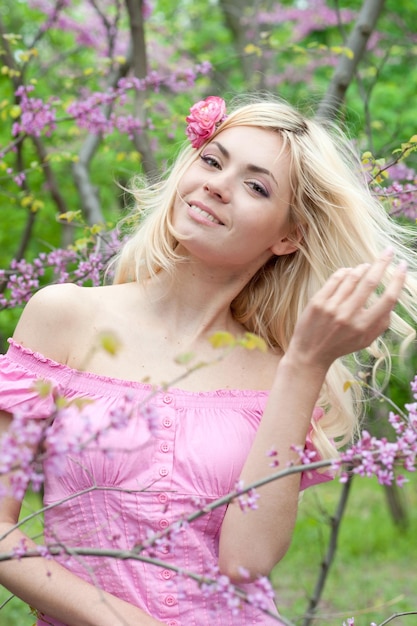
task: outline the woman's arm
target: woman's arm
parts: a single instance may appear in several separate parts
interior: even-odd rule
[[[279,468],[285,469],[289,461],[297,461],[297,457],[291,449],[293,445],[304,446],[310,423],[311,416],[329,367],[339,357],[364,348],[385,331],[389,324],[390,314],[396,303],[405,280],[405,269],[401,266],[397,269],[389,286],[372,306],[366,306],[370,295],[375,291],[392,257],[388,252],[371,266],[365,265],[337,271],[310,302],[298,323],[286,354],[280,361],[269,399],[252,447],[241,474],[241,478],[246,486],[277,471],[270,467],[271,458],[266,455],[271,448],[278,451]],[[219,563],[221,571],[237,582],[245,582],[241,567],[248,571],[250,579],[269,574],[272,568],[284,555],[289,546],[297,512],[300,473],[270,483],[258,489],[257,509],[243,512],[236,502],[229,505],[221,530]]]
[[[0,583],[17,596],[30,605],[49,616],[61,621],[69,626],[155,626],[163,624],[138,608],[84,581],[53,560],[40,557],[26,558],[0,561]],[[14,528],[20,513],[21,503],[10,496],[0,497],[0,555],[10,553],[24,541],[27,549],[36,549],[37,545],[19,530]],[[0,410],[0,437],[8,428],[11,422],[11,416]],[[0,476],[0,482],[7,490],[9,481],[7,476]]]

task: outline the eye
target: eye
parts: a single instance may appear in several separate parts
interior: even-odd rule
[[[201,160],[209,166],[212,167],[219,169],[221,168],[219,161],[214,157],[210,155],[200,155]]]
[[[247,184],[254,192],[265,197],[269,197],[269,193],[266,187],[255,181],[248,181]]]

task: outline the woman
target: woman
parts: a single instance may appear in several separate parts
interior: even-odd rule
[[[46,287],[34,296],[24,310],[7,355],[2,358],[2,429],[7,432],[14,414],[27,422],[42,424],[40,439],[45,475],[46,545],[65,548],[55,559],[40,557],[1,562],[0,582],[39,611],[39,623],[70,626],[118,624],[188,626],[195,624],[241,625],[277,623],[272,600],[256,601],[260,583],[287,551],[294,525],[300,488],[331,478],[325,473],[293,474],[259,487],[249,508],[237,499],[179,528],[175,523],[235,489],[237,484],[249,485],[298,460],[295,450],[307,446],[312,459],[332,458],[357,430],[359,396],[356,385],[345,385],[355,377],[340,357],[369,347],[374,356],[383,354],[378,338],[389,327],[409,339],[414,330],[393,311],[398,300],[415,321],[415,284],[410,273],[416,262],[407,245],[407,237],[369,193],[348,143],[280,101],[253,100],[226,114],[223,99],[211,97],[191,107],[186,134],[190,140],[163,181],[150,188],[136,188],[138,225],[116,259],[114,285],[84,289],[71,284]],[[15,526],[21,505],[16,494],[1,500],[1,552],[16,551],[24,536]],[[238,346],[219,357],[209,340],[219,330],[234,336]],[[250,350],[238,345],[249,331],[263,338],[269,350]],[[199,586],[184,571],[207,577],[220,572],[218,587]],[[119,350],[98,350],[99,338],[108,333],[117,339]],[[183,376],[187,354],[208,365]],[[229,589],[229,579],[249,595],[246,603]],[[39,398],[38,379],[51,381]],[[131,551],[146,544],[147,548],[136,561]],[[64,396],[68,404],[57,412],[56,398]],[[94,548],[107,551],[108,556],[91,556]]]

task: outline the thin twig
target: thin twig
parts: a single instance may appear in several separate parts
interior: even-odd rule
[[[327,551],[325,556],[321,564],[319,575],[316,584],[313,595],[310,599],[308,607],[303,619],[302,626],[309,626],[313,622],[318,605],[321,598],[328,575],[336,553],[338,538],[343,517],[346,507],[353,479],[353,474],[349,472],[347,481],[344,483],[336,510],[334,516],[330,518],[331,531]]]

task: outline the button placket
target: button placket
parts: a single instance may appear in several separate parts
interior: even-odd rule
[[[159,409],[161,416],[158,429],[153,435],[156,439],[153,458],[154,462],[154,468],[157,488],[162,492],[170,490],[172,476],[175,433],[175,421],[176,417],[175,402],[175,397],[169,393],[164,393],[159,400]]]
[[[172,571],[167,569],[163,569],[161,573],[161,577],[165,580],[169,580],[173,577],[173,573]]]
[[[163,530],[165,530],[170,524],[169,520],[165,518],[163,518],[159,520],[159,527]]]
[[[170,445],[168,441],[164,441],[160,444],[160,448],[161,452],[166,453],[168,453],[170,450]]]
[[[160,415],[157,429],[154,433],[153,464],[153,469],[155,482],[153,487],[156,491],[153,501],[154,505],[153,513],[151,522],[155,532],[163,531],[170,526],[172,521],[170,508],[171,496],[170,498],[174,452],[174,448],[176,425],[176,418],[175,397],[171,394],[165,393],[158,396],[158,408]],[[168,543],[163,543],[158,546],[158,550],[162,557],[169,554],[171,550]]]

